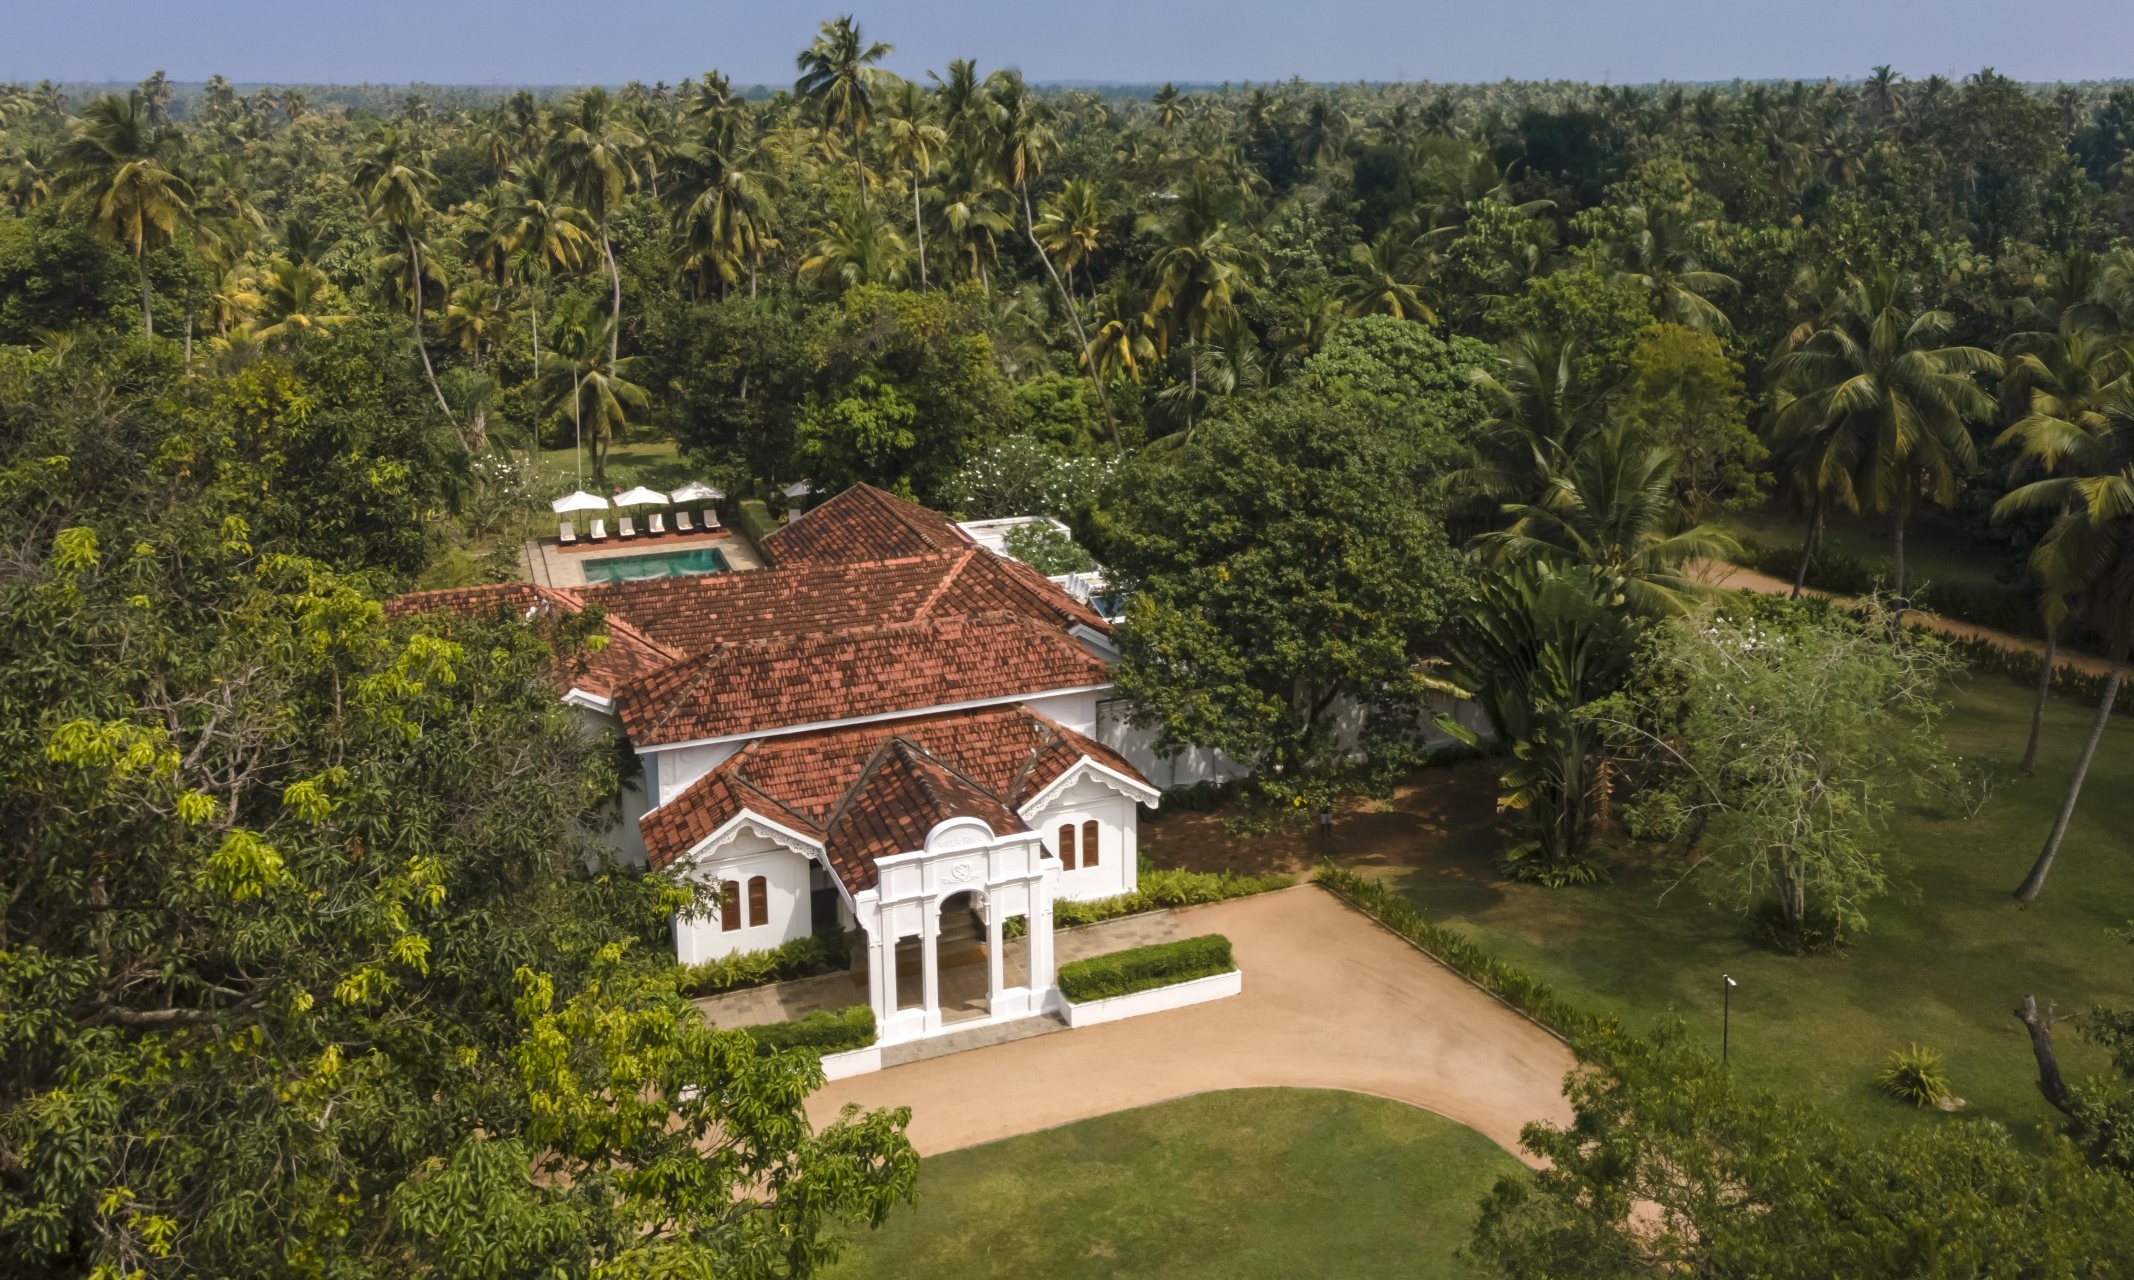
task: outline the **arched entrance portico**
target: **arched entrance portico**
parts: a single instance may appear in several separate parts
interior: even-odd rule
[[[1026,830],[997,834],[981,820],[960,817],[936,825],[920,851],[878,859],[879,885],[855,897],[855,917],[868,935],[871,1000],[877,1016],[878,1043],[886,1045],[937,1033],[960,1024],[1028,1017],[1043,1011],[1053,985],[1050,930],[1052,885],[1060,864],[1046,853],[1035,834]],[[1017,988],[1005,987],[1003,926],[1011,916],[1025,916],[1029,923],[1028,955]]]

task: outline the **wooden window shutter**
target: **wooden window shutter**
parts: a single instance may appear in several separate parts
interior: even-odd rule
[[[748,907],[749,923],[752,928],[768,924],[767,885],[767,878],[763,876],[755,876],[748,881]]]
[[[1083,823],[1082,830],[1081,859],[1084,867],[1097,866],[1099,861],[1099,837],[1100,827],[1098,821],[1090,820]]]
[[[738,882],[728,881],[721,883],[721,931],[734,931],[742,928],[741,887]]]
[[[1065,870],[1073,870],[1077,868],[1076,845],[1076,829],[1072,823],[1061,825],[1058,834],[1059,847],[1058,852]]]

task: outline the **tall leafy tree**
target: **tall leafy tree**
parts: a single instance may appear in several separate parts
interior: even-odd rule
[[[2065,796],[2037,859],[2015,893],[2023,901],[2035,900],[2047,878],[2073,816],[2087,774],[2122,685],[2130,647],[2134,647],[2134,379],[2117,379],[2089,431],[2074,432],[2038,423],[2039,438],[2057,435],[2072,456],[2081,456],[2088,474],[2055,476],[2027,484],[2003,497],[1994,510],[1998,518],[2028,510],[2059,512],[2050,530],[2033,550],[2030,563],[2048,602],[2075,598],[2104,637],[2111,668],[2093,725],[2078,759]]]
[[[371,133],[354,169],[353,184],[372,218],[393,242],[398,265],[389,266],[390,277],[406,289],[414,342],[437,403],[448,419],[456,420],[438,383],[423,331],[426,278],[442,277],[425,257],[424,228],[432,211],[427,194],[436,182],[435,174],[423,166],[415,139],[393,125],[380,125]]]
[[[865,168],[860,149],[860,138],[873,124],[876,92],[890,75],[876,65],[895,50],[889,43],[866,41],[854,17],[846,15],[822,23],[812,44],[795,57],[800,74],[793,92],[815,109],[819,129],[825,139],[842,130],[854,165],[860,200],[864,206],[868,198]]]
[[[1907,520],[1920,498],[1950,502],[1962,471],[1975,461],[1976,451],[1965,422],[1990,416],[1993,404],[1972,375],[2000,372],[2001,360],[1992,353],[1972,346],[1945,345],[1957,322],[1948,312],[1916,306],[1916,286],[1893,271],[1879,270],[1845,289],[1828,324],[1773,362],[1772,373],[1780,389],[1773,427],[1783,440],[1827,436],[1828,446],[1815,452],[1817,493],[1824,504],[1893,515],[1895,590],[1901,599],[1906,581],[1904,536]]]
[[[921,290],[928,286],[922,201],[923,180],[931,173],[934,163],[948,145],[947,131],[934,120],[933,102],[917,82],[897,81],[882,122],[891,163],[908,172],[912,195],[912,214]]]
[[[550,159],[573,192],[576,204],[594,223],[611,283],[611,315],[607,331],[610,362],[619,358],[622,309],[621,281],[610,234],[611,218],[637,176],[636,159],[643,142],[628,126],[613,97],[598,86],[580,91],[569,104],[550,148]]]
[[[169,243],[192,218],[193,188],[180,174],[176,160],[182,138],[173,127],[155,120],[160,108],[136,89],[123,99],[110,95],[93,102],[72,128],[56,159],[57,189],[68,206],[85,212],[100,238],[125,244],[136,260],[144,337],[153,337],[152,294],[145,263],[146,253]]]

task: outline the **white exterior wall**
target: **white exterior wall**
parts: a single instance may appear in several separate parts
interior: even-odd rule
[[[1023,810],[1022,817],[1035,831],[1051,858],[1060,859],[1058,828],[1070,823],[1076,828],[1078,852],[1076,870],[1059,872],[1055,897],[1070,900],[1095,900],[1132,892],[1137,885],[1137,859],[1138,812],[1136,802],[1087,774],[1056,796],[1048,796],[1040,806]],[[1080,849],[1083,824],[1094,819],[1099,825],[1099,857],[1096,867],[1086,867]]]
[[[728,880],[739,886],[743,928],[723,931],[719,912],[675,922],[675,941],[678,963],[693,964],[741,952],[767,949],[811,933],[810,859],[753,831],[743,831],[696,862],[688,871],[688,878],[713,884]],[[757,874],[766,877],[768,918],[762,926],[747,925],[747,882]]]
[[[621,778],[621,817],[618,823],[603,834],[607,843],[614,847],[621,862],[626,865],[640,868],[648,865],[648,855],[638,822],[653,805],[647,801],[647,787],[643,779],[626,775]],[[618,738],[624,736],[619,719],[611,713],[595,709],[574,700],[571,706],[584,732]]]
[[[641,752],[648,781],[656,779],[657,807],[668,804],[690,785],[736,753],[746,741],[710,744]]]
[[[1073,731],[1092,737],[1096,735],[1098,720],[1098,691],[1084,692],[1023,699],[1021,705]]]
[[[1246,776],[1251,771],[1218,750],[1190,746],[1166,757],[1153,748],[1159,730],[1138,728],[1129,723],[1130,707],[1123,698],[1104,699],[1097,707],[1097,729],[1091,736],[1132,763],[1159,791],[1206,781],[1223,781]]]

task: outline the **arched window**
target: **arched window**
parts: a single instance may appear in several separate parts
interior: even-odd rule
[[[1073,870],[1077,868],[1076,827],[1071,823],[1061,825],[1058,831],[1058,852],[1064,870]]]
[[[741,888],[739,882],[725,881],[720,886],[721,931],[736,931],[742,927]]]
[[[754,927],[762,926],[768,923],[767,887],[767,878],[763,876],[755,876],[748,881],[748,910],[749,926]]]
[[[1083,867],[1092,867],[1099,864],[1099,823],[1094,820],[1084,821],[1082,828],[1081,859]]]

